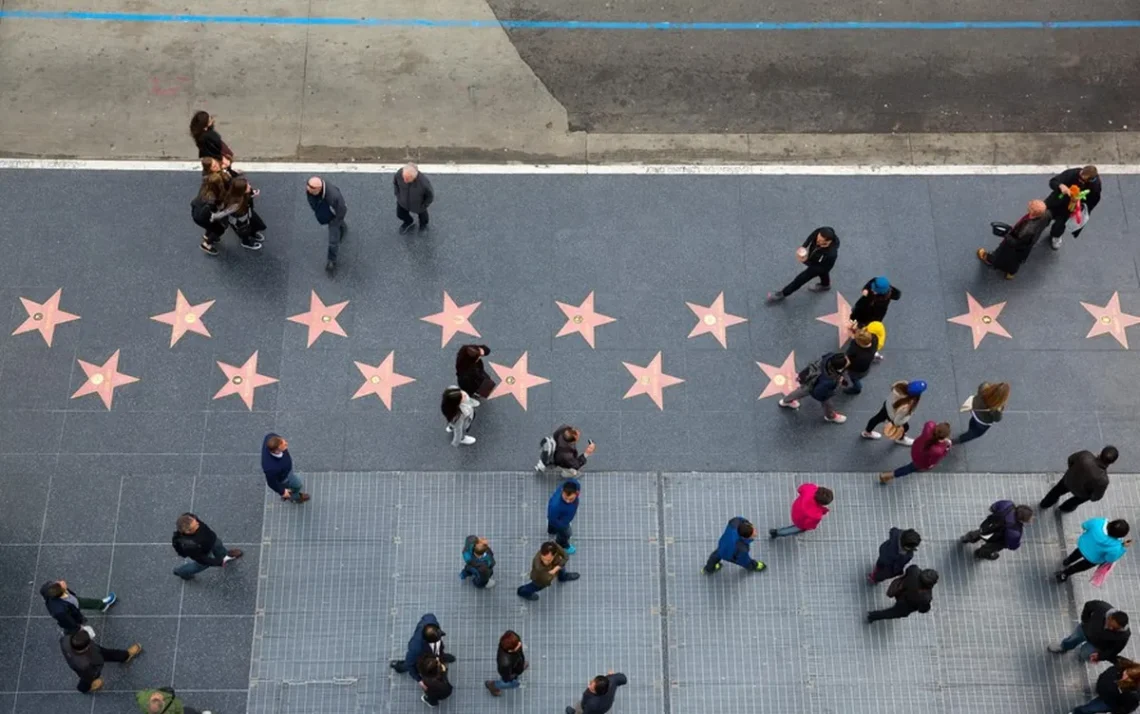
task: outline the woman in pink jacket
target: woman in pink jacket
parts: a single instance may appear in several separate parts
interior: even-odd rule
[[[884,484],[917,471],[926,471],[931,469],[939,463],[947,454],[951,445],[950,437],[951,427],[947,422],[936,424],[932,421],[927,421],[924,426],[921,435],[916,439],[911,447],[911,463],[891,471],[883,472],[879,477],[879,481]]]
[[[774,539],[779,537],[796,535],[805,531],[813,530],[818,527],[823,518],[829,511],[828,505],[833,501],[834,493],[828,488],[818,486],[812,483],[805,483],[798,487],[798,495],[791,507],[791,516],[792,524],[778,529],[769,529],[770,538]]]

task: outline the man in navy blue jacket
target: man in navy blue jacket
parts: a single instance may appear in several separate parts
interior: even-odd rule
[[[901,576],[905,571],[921,542],[921,535],[915,529],[901,529],[893,526],[889,532],[889,538],[880,545],[878,558],[872,571],[867,577],[869,583],[873,585],[885,580]]]
[[[975,551],[975,558],[997,560],[1001,550],[1016,550],[1020,547],[1024,526],[1032,521],[1034,512],[1031,507],[1024,505],[1017,505],[1011,500],[999,500],[991,505],[990,513],[978,528],[967,533],[960,538],[961,543],[975,543],[985,539],[985,543]]]
[[[555,542],[569,554],[575,554],[576,548],[568,542],[572,535],[571,523],[576,514],[579,504],[581,485],[577,479],[567,479],[558,486],[549,499],[547,512],[548,526],[547,533],[555,536]]]
[[[418,683],[422,682],[422,677],[417,667],[418,660],[424,655],[432,655],[447,663],[455,662],[455,656],[445,653],[442,638],[446,635],[441,629],[438,620],[434,614],[428,612],[420,618],[408,643],[404,660],[391,660],[389,664],[390,668],[399,673],[407,673]]]
[[[754,526],[744,518],[738,516],[730,520],[719,540],[717,548],[710,556],[701,572],[711,574],[717,572],[721,567],[721,561],[726,560],[742,567],[749,571],[762,571],[767,567],[763,562],[753,559],[750,555],[750,546],[755,534]]]
[[[265,476],[267,486],[282,497],[282,500],[291,500],[295,503],[303,503],[310,500],[310,495],[302,492],[303,484],[299,476],[292,472],[292,460],[288,450],[288,442],[281,436],[271,433],[264,438],[261,456],[261,463]]]

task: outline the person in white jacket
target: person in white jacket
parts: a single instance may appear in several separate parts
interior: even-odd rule
[[[451,385],[442,393],[441,410],[447,422],[446,430],[452,434],[451,445],[457,447],[461,445],[470,445],[476,443],[476,438],[466,433],[473,421],[476,408],[480,403],[457,386]]]

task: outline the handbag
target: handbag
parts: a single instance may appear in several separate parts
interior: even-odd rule
[[[1087,205],[1082,201],[1079,211],[1071,214],[1066,222],[1066,230],[1071,233],[1077,230],[1083,229],[1086,226],[1090,216]]]
[[[1103,563],[1098,566],[1090,579],[1091,585],[1098,588],[1103,586],[1116,563]]]
[[[991,230],[995,236],[1003,238],[1010,233],[1013,227],[1007,223],[1001,222],[991,222]]]
[[[887,422],[883,429],[883,435],[892,440],[897,440],[901,438],[905,435],[905,431],[903,427],[890,422]]]
[[[973,396],[969,396],[963,403],[959,409],[960,413],[968,412],[973,410]]]
[[[488,398],[497,386],[493,379],[488,376],[484,378],[475,393],[481,398]]]
[[[905,576],[899,576],[892,581],[888,587],[886,593],[887,596],[893,598],[897,597],[903,591],[903,583]]]

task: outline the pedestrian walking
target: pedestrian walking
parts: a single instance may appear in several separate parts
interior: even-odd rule
[[[951,430],[950,425],[944,422],[938,424],[929,420],[924,426],[922,433],[914,442],[911,448],[911,462],[905,465],[897,468],[893,471],[882,472],[879,477],[880,483],[885,484],[897,478],[901,478],[917,471],[927,471],[934,468],[948,453],[951,445],[950,436]]]
[[[864,328],[856,328],[848,345],[846,352],[849,362],[849,366],[841,381],[840,386],[844,388],[844,394],[856,395],[862,392],[862,380],[869,372],[870,367],[874,364],[882,342],[879,337],[880,333],[885,335],[885,330],[878,331],[872,331],[872,327],[876,325],[882,328],[882,323],[875,322]]]
[[[547,515],[548,524],[547,533],[555,536],[555,542],[569,555],[573,555],[577,549],[569,542],[572,535],[571,525],[580,504],[581,483],[576,479],[572,478],[563,481],[554,491],[548,500]]]
[[[429,231],[429,221],[428,208],[434,200],[434,190],[428,177],[420,172],[414,163],[410,163],[397,171],[393,179],[393,186],[397,204],[396,212],[402,223],[399,230],[400,234],[406,234],[412,230],[415,224],[412,214],[416,214],[419,219],[419,231],[424,232]]]
[[[861,435],[863,439],[877,440],[882,438],[884,433],[898,445],[913,446],[914,440],[907,435],[909,428],[909,421],[914,414],[928,385],[922,380],[893,382],[890,392],[878,412],[869,419]],[[887,425],[882,432],[877,431],[876,427],[885,421]]]
[[[1055,576],[1058,582],[1065,582],[1072,575],[1100,566],[1110,566],[1123,557],[1133,540],[1128,537],[1130,529],[1128,522],[1122,519],[1108,520],[1102,517],[1087,519],[1081,526],[1083,531],[1077,542],[1077,546],[1063,561],[1065,568],[1056,572]]]
[[[115,592],[110,592],[102,599],[86,598],[71,592],[65,579],[45,582],[40,589],[47,611],[57,622],[65,634],[72,634],[87,624],[87,620],[81,611],[85,610],[105,613],[118,601]]]
[[[424,692],[421,696],[421,700],[430,707],[438,707],[439,702],[450,697],[454,689],[448,679],[447,666],[441,659],[431,654],[425,654],[420,657],[417,664],[417,669],[421,675],[420,684]]]
[[[571,582],[581,578],[579,573],[567,571],[568,556],[567,551],[553,541],[547,541],[542,544],[533,559],[530,574],[530,581],[518,588],[516,592],[518,596],[528,600],[535,601],[539,599],[538,592],[550,586],[556,578],[559,582]]]
[[[1049,182],[1050,193],[1044,201],[1052,219],[1051,236],[1051,247],[1055,250],[1059,250],[1065,230],[1069,227],[1074,238],[1078,237],[1088,219],[1100,200],[1102,186],[1096,165],[1088,165],[1081,168],[1071,168],[1051,178]],[[1081,223],[1077,224],[1078,216]]]
[[[1006,280],[1012,280],[1052,220],[1043,201],[1033,200],[1028,203],[1027,213],[1012,226],[1002,223],[992,224],[995,235],[1001,236],[1001,241],[996,249],[988,252],[983,248],[977,249],[977,255],[981,263],[1005,273]]]
[[[407,645],[404,658],[390,660],[389,667],[394,671],[401,674],[407,673],[417,683],[421,682],[422,676],[418,668],[419,660],[425,655],[431,655],[446,663],[455,663],[455,656],[445,652],[443,638],[447,635],[442,630],[436,616],[431,613],[425,613],[419,620]]]
[[[893,580],[886,592],[887,596],[895,600],[895,604],[888,608],[868,612],[866,618],[868,623],[886,619],[906,618],[914,612],[925,613],[930,611],[932,603],[932,590],[939,580],[939,574],[934,569],[921,569],[916,565],[910,565],[903,575]]]
[[[538,472],[544,471],[549,467],[554,467],[566,472],[571,476],[576,476],[579,470],[583,468],[596,449],[596,445],[592,440],[587,443],[584,453],[579,453],[577,447],[581,437],[581,430],[569,425],[562,425],[556,429],[551,437],[544,437],[540,444],[540,456],[535,468]]]
[[[971,415],[966,432],[952,439],[953,444],[963,444],[982,436],[996,423],[1001,420],[1002,416],[1010,395],[1010,385],[1004,382],[992,383],[982,382],[975,393],[960,407],[960,412],[970,411]]]
[[[508,630],[500,638],[496,655],[496,666],[499,677],[497,680],[485,680],[485,686],[492,696],[501,696],[502,690],[518,688],[521,684],[519,678],[528,667],[523,648],[523,644],[519,635],[512,630]]]
[[[177,519],[176,528],[172,536],[172,545],[176,553],[189,560],[174,569],[174,574],[186,580],[191,580],[195,575],[204,571],[211,567],[224,567],[228,562],[242,557],[243,553],[240,549],[227,549],[222,541],[212,529],[192,513],[184,513]]]
[[[1118,460],[1119,453],[1115,446],[1104,446],[1098,456],[1087,450],[1075,452],[1069,456],[1067,469],[1060,479],[1039,503],[1040,509],[1047,509],[1055,506],[1061,496],[1067,493],[1073,494],[1058,507],[1063,512],[1072,512],[1082,504],[1090,501],[1095,502],[1101,500],[1105,494],[1109,483],[1107,468]]]
[[[190,204],[192,221],[205,230],[199,247],[210,256],[217,256],[219,252],[216,245],[229,227],[228,221],[213,218],[228,190],[228,181],[220,171],[204,177],[197,194]]]
[[[142,714],[211,714],[210,710],[198,710],[185,705],[172,688],[168,687],[161,687],[154,689],[145,689],[136,693],[136,702]]]
[[[1103,712],[1114,714],[1130,714],[1140,708],[1140,664],[1124,658],[1119,658],[1117,663],[1107,669],[1098,677],[1095,688],[1096,697],[1087,703],[1074,708],[1070,714],[1095,714]]]
[[[1058,644],[1048,646],[1050,652],[1059,654],[1078,648],[1077,655],[1081,661],[1092,662],[1104,661],[1117,665],[1119,655],[1130,640],[1129,615],[1122,610],[1118,610],[1104,600],[1090,600],[1083,605],[1080,620],[1070,635],[1066,637]]]
[[[82,693],[95,692],[103,688],[104,683],[101,676],[103,667],[106,662],[129,663],[143,651],[139,643],[132,644],[125,650],[100,647],[86,630],[81,629],[73,633],[61,635],[60,647],[67,664],[80,677],[76,689]]]
[[[746,519],[737,515],[729,521],[718,541],[717,548],[711,553],[702,570],[703,574],[711,574],[720,570],[722,561],[729,561],[751,572],[758,572],[766,569],[766,564],[750,557],[750,547],[755,535],[755,527]]]
[[[809,396],[820,402],[823,409],[825,422],[841,424],[848,418],[835,410],[832,404],[832,398],[837,390],[840,382],[850,363],[849,359],[845,354],[826,353],[817,361],[810,364],[797,375],[800,386],[778,401],[780,408],[799,409],[801,397]]]
[[[244,177],[236,177],[231,180],[217,209],[211,215],[211,222],[228,222],[240,240],[243,248],[254,251],[260,250],[265,237],[263,231],[268,227],[253,208],[254,189]]]
[[[779,291],[767,293],[768,303],[780,302],[814,278],[818,278],[818,284],[808,289],[818,292],[830,290],[830,273],[836,261],[840,242],[833,228],[824,226],[814,230],[796,251],[796,259],[806,266],[792,281]]]
[[[977,529],[972,530],[961,536],[960,542],[966,544],[976,543],[984,539],[985,543],[974,552],[976,558],[994,560],[998,559],[1001,550],[1016,551],[1020,546],[1025,526],[1032,522],[1034,513],[1032,508],[1026,505],[1016,505],[1012,500],[999,500],[991,505],[990,512]]]
[[[190,133],[197,147],[199,158],[212,158],[227,164],[232,161],[234,155],[232,150],[222,139],[216,128],[215,123],[216,118],[203,110],[198,110],[192,116],[189,127]]]
[[[861,295],[852,308],[851,313],[851,319],[859,327],[864,327],[873,322],[883,322],[891,302],[901,299],[901,291],[890,283],[886,276],[878,276],[868,281],[861,290]]]
[[[470,445],[476,443],[476,438],[467,433],[473,423],[476,408],[481,404],[458,386],[453,385],[444,390],[441,402],[441,411],[447,422],[445,430],[452,434],[451,444],[454,448],[463,445]]]
[[[320,177],[314,176],[309,178],[306,187],[306,197],[318,223],[328,227],[328,244],[326,270],[329,274],[335,273],[340,242],[347,238],[348,226],[345,220],[347,212],[347,205],[339,189]]]
[[[485,345],[465,345],[459,348],[456,359],[456,374],[458,387],[468,394],[481,399],[489,398],[496,384],[486,371],[482,358],[490,354],[490,348]]]
[[[914,529],[900,529],[896,527],[891,527],[887,540],[880,545],[876,562],[872,570],[867,577],[868,582],[873,585],[888,579],[901,576],[912,559],[915,552],[921,543],[921,535]]]
[[[470,535],[466,538],[462,555],[464,566],[459,575],[461,581],[471,578],[474,586],[479,589],[495,588],[496,582],[493,578],[495,563],[494,554],[486,538]]]
[[[293,464],[286,439],[274,433],[270,433],[264,438],[261,455],[261,463],[267,486],[284,500],[289,500],[298,504],[310,501],[311,495],[303,492],[303,483],[300,477],[293,472]]]
[[[834,496],[832,490],[826,487],[820,487],[813,483],[804,483],[797,488],[798,495],[791,505],[791,515],[792,525],[770,529],[769,534],[771,539],[788,536],[793,536],[808,531],[816,529],[829,511],[828,505],[832,503]]]
[[[580,701],[571,706],[566,707],[566,714],[605,714],[612,709],[616,695],[617,688],[628,683],[626,675],[610,670],[607,674],[594,677],[588,684]]]

